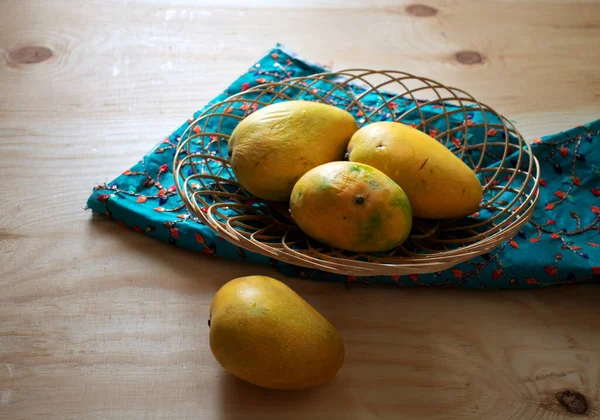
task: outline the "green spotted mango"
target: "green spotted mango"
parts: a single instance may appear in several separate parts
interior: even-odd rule
[[[410,203],[402,188],[386,175],[374,167],[365,164],[341,161],[328,163],[314,168],[301,177],[294,187],[290,200],[290,210],[297,225],[309,236],[333,247],[356,252],[372,252],[385,251],[400,245],[408,236],[412,227],[412,212]]]
[[[272,201],[287,201],[295,183],[303,174],[315,167],[324,163],[343,159],[350,138],[358,128],[354,117],[346,111],[330,105],[307,101],[288,101],[270,105],[256,111],[240,122],[234,130],[228,143],[229,162],[238,181],[247,191],[260,198]]]

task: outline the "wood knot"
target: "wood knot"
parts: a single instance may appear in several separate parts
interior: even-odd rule
[[[561,405],[570,413],[579,414],[585,414],[587,411],[587,402],[585,397],[581,394],[574,391],[568,390],[556,394],[556,398]]]
[[[407,14],[417,17],[429,17],[434,16],[438,13],[437,9],[427,5],[419,4],[411,4],[406,6],[405,10]]]
[[[21,64],[33,64],[41,62],[47,60],[52,57],[53,53],[49,48],[41,46],[25,46],[13,50],[9,53],[8,57],[10,61]]]
[[[478,64],[483,62],[483,56],[479,53],[475,51],[460,51],[455,54],[455,58],[459,63],[467,65],[473,65]]]

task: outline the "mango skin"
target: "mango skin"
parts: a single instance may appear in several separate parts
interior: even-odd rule
[[[243,380],[265,388],[288,390],[311,388],[324,384],[335,377],[344,360],[344,345],[335,328],[318,312],[284,283],[266,276],[247,276],[228,281],[216,294],[210,307],[210,345],[213,355],[225,370]]]
[[[349,161],[363,163],[374,166],[386,174],[402,187],[410,201],[414,216],[418,218],[435,219],[447,219],[464,217],[478,210],[482,197],[482,187],[473,170],[435,139],[418,130],[403,124],[394,122],[378,122],[363,127],[354,134],[348,146]]]
[[[256,111],[240,122],[231,135],[228,145],[229,161],[239,183],[252,194],[265,200],[278,201],[287,201],[296,182],[307,171],[323,163],[342,159],[351,136],[358,128],[354,117],[349,113],[334,106],[308,101],[289,101],[270,105]]]
[[[295,221],[306,234],[328,245],[345,250],[359,252],[376,252],[389,250],[401,244],[408,236],[412,227],[412,214],[411,205],[405,193],[396,183],[379,170],[365,164],[346,162],[331,162],[313,169],[305,174],[294,187],[290,200],[290,210]]]

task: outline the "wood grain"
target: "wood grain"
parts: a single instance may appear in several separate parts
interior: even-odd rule
[[[600,117],[600,4],[595,1],[493,1],[463,0],[404,2],[393,0],[210,1],[206,0],[51,1],[1,0],[0,13],[0,418],[5,419],[282,419],[564,419],[580,417],[561,406],[556,394],[568,390],[584,395],[588,418],[600,418],[600,322],[597,317],[600,287],[585,286],[530,292],[497,292],[364,288],[286,279],[266,267],[230,262],[185,252],[148,239],[82,209],[93,185],[112,179],[222,89],[278,41],[309,58],[341,68],[362,67],[405,70],[463,88],[512,119],[529,139]],[[210,301],[217,288],[231,278],[256,273],[282,278],[335,324],[346,342],[347,359],[335,382],[313,391],[284,393],[262,390],[232,378],[219,367],[208,350],[206,320]]]

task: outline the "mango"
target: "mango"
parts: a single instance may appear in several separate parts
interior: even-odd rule
[[[382,171],[402,187],[409,199],[415,217],[430,219],[447,219],[464,217],[478,210],[482,197],[482,187],[474,171],[470,168],[442,144],[428,135],[416,129],[397,122],[377,122],[363,127],[354,134],[348,145],[348,159],[353,162],[358,162],[370,165]]]
[[[344,347],[343,342],[333,325],[296,293],[282,282],[266,276],[248,276],[234,279],[222,286],[213,299],[210,309],[210,348],[215,358],[225,370],[241,379],[261,387],[284,390],[311,388],[324,384],[335,377],[344,360]]]
[[[402,188],[382,172],[368,165],[349,162],[332,162],[314,168],[301,177],[294,187],[290,200],[290,208],[293,219],[302,230],[309,236],[333,247],[356,252],[371,252],[386,251],[399,245],[408,237],[412,226],[412,212],[410,203]]]
[[[342,159],[351,136],[358,128],[355,120],[350,113],[330,105],[306,101],[289,101],[270,105],[256,111],[241,121],[233,131],[228,143],[229,162],[238,181],[249,193],[266,200],[277,201],[287,201],[296,182],[302,175],[311,169],[324,163]]]

